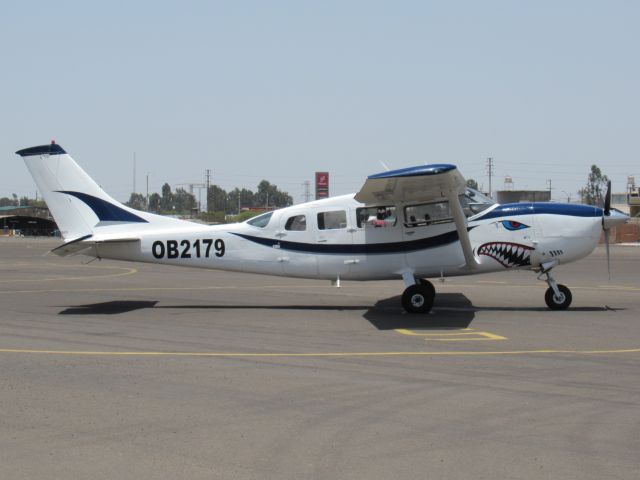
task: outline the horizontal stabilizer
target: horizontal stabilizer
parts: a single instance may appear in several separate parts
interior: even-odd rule
[[[120,244],[140,242],[140,238],[117,238],[100,240],[92,238],[92,234],[87,236],[71,241],[57,247],[49,252],[52,254],[63,257],[71,256],[81,254],[90,255],[89,250],[101,244]]]

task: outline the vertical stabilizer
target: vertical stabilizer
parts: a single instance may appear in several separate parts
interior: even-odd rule
[[[129,208],[116,201],[108,195],[88,176],[62,147],[52,142],[51,144],[24,149],[17,152],[24,160],[52,214],[64,239],[69,241],[93,234],[94,228],[99,224],[136,223],[148,223],[141,213]]]

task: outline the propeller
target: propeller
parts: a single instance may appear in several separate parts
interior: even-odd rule
[[[602,226],[604,233],[608,273],[609,280],[611,280],[610,255],[609,234],[609,228],[606,227],[605,222],[605,217],[609,217],[611,214],[611,179],[607,183],[607,191],[605,197],[602,220]]]

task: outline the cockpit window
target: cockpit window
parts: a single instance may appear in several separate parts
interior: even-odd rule
[[[453,218],[449,207],[449,203],[445,201],[443,202],[435,202],[427,204],[414,205],[405,207],[405,226],[410,228],[435,224],[452,222]]]
[[[322,212],[317,214],[318,228],[320,230],[343,229],[347,227],[347,222],[346,211],[330,211],[328,212]]]
[[[380,227],[395,226],[397,222],[396,207],[394,206],[380,206],[376,207],[364,207],[356,209],[357,224],[358,228]]]
[[[483,211],[495,204],[494,200],[487,196],[472,188],[467,187],[465,194],[461,195],[459,197],[462,208],[466,217],[470,217]]]
[[[263,214],[253,218],[247,221],[247,224],[254,226],[254,227],[263,228],[267,226],[273,214],[273,212],[269,212],[264,214]]]
[[[285,225],[285,230],[290,231],[306,231],[306,215],[297,215],[289,218]]]

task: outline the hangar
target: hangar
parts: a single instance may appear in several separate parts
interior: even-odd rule
[[[56,224],[52,218],[48,208],[25,206],[4,206],[0,208],[0,235],[6,235],[10,236],[14,235],[35,236],[58,236],[59,232]]]

